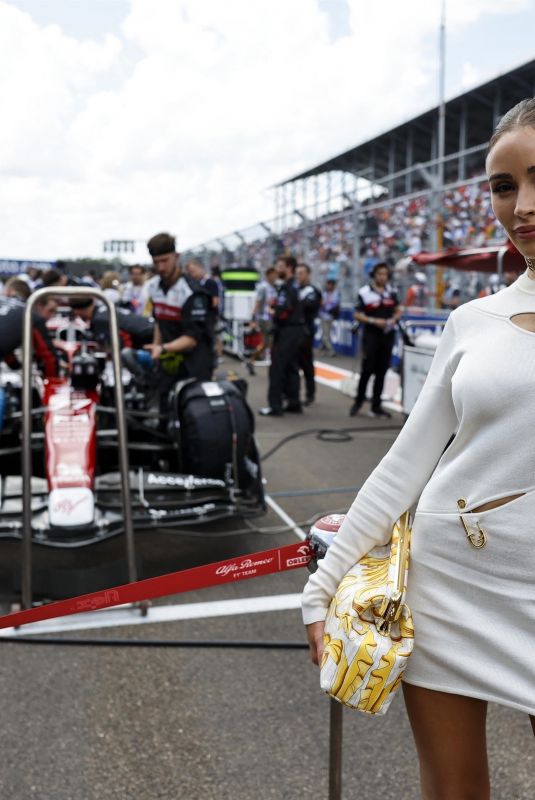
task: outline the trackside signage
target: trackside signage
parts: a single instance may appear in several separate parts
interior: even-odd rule
[[[106,608],[126,603],[133,603],[210,587],[217,585],[285,571],[306,566],[312,558],[312,553],[306,543],[297,543],[283,547],[242,556],[115,587],[102,591],[84,595],[5,615],[0,617],[0,629],[16,627],[30,623]]]

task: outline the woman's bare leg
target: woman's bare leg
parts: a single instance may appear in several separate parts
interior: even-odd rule
[[[403,683],[404,696],[419,758],[422,800],[490,800],[490,789],[486,743],[486,719],[487,705],[485,701],[427,689]]]

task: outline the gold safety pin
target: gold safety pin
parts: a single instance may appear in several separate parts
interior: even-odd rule
[[[462,498],[457,501],[459,516],[464,530],[468,540],[473,547],[479,549],[485,546],[487,542],[487,536],[485,532],[481,527],[478,520],[476,524],[477,528],[477,533],[470,530],[461,512],[466,506],[466,501]]]

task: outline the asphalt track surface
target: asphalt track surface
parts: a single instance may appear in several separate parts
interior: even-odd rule
[[[112,800],[164,798],[168,800],[291,800],[328,798],[328,743],[329,701],[319,690],[317,672],[303,650],[65,648],[2,643],[0,663],[1,754],[0,761],[0,797],[12,800]],[[379,428],[404,422],[398,414],[390,421],[348,417],[349,399],[327,387],[318,386],[318,403],[301,415],[258,419],[257,437],[264,454],[286,436],[299,430],[351,426],[367,428],[346,442],[324,442],[309,434],[284,445],[264,463],[267,488],[284,511],[306,528],[306,521],[327,511],[347,509],[355,492],[282,497],[279,492],[359,486],[390,446],[397,432]],[[402,700],[397,698],[385,718],[373,719],[352,711],[344,711],[343,797],[364,800],[411,800],[419,797],[416,757]],[[290,609],[72,632],[62,636],[139,639],[305,640],[298,609]],[[525,800],[535,797],[535,748],[527,716],[492,704],[489,708],[488,740],[494,800]],[[186,566],[296,542],[294,532],[270,532],[220,538],[182,538],[167,544],[170,561]],[[162,603],[188,604],[299,593],[307,576],[304,569],[165,599]],[[249,399],[254,410],[265,404],[266,368],[257,368],[258,375],[249,379]],[[270,529],[284,523],[272,510],[252,524]],[[165,563],[164,543],[154,544]]]

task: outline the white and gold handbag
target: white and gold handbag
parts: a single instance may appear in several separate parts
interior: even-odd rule
[[[381,715],[386,712],[401,681],[401,677],[414,646],[414,631],[411,613],[404,601],[409,557],[410,535],[410,518],[407,510],[394,525],[390,544],[374,548],[350,569],[342,580],[331,603],[325,623],[324,646],[320,677],[321,688],[331,696],[346,705],[369,714]]]

